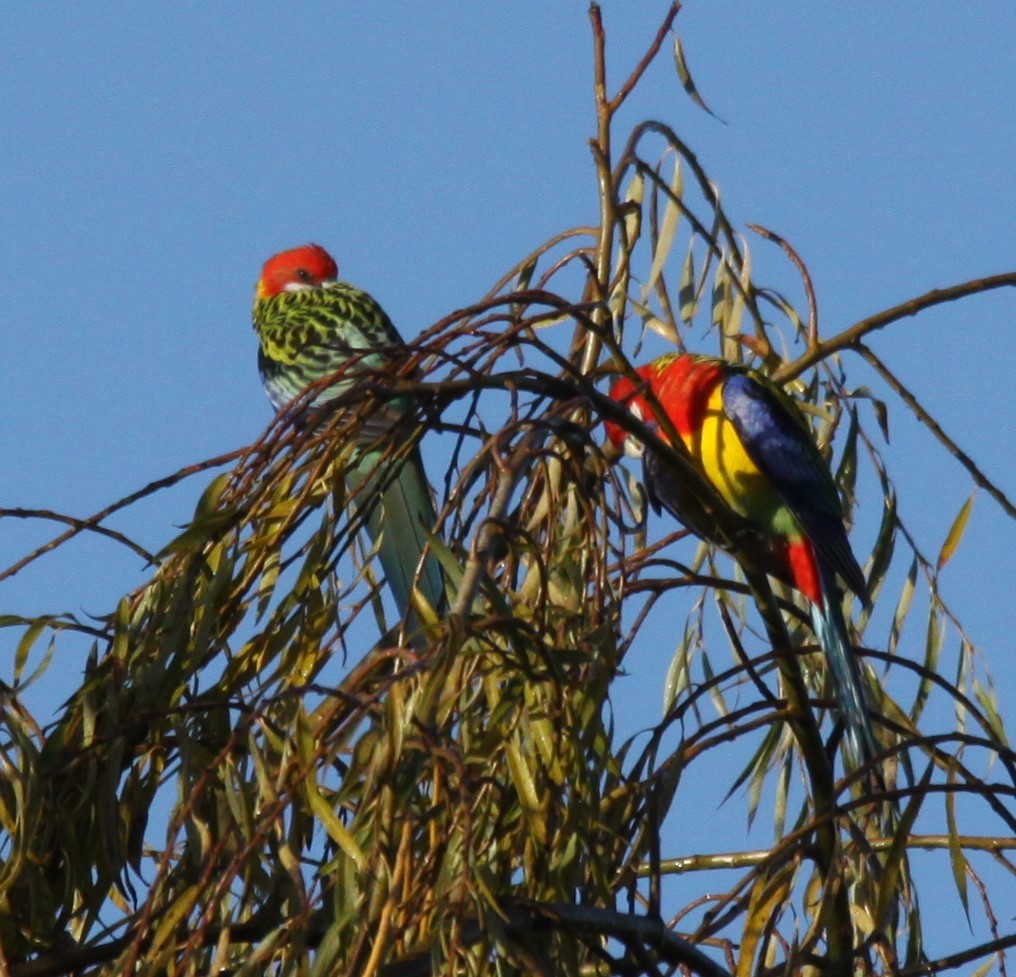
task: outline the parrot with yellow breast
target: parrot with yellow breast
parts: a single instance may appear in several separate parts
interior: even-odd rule
[[[840,498],[831,474],[800,411],[780,388],[750,368],[711,357],[675,352],[635,369],[639,382],[626,375],[615,381],[609,395],[667,441],[647,396],[650,391],[679,437],[690,461],[745,531],[741,556],[794,587],[808,603],[814,633],[828,663],[838,704],[844,721],[847,756],[855,767],[871,761],[879,750],[865,703],[861,674],[843,614],[841,582],[867,604],[869,600],[865,578],[848,542]],[[630,455],[643,458],[646,488],[655,509],[664,508],[703,538],[723,544],[710,525],[708,511],[671,465],[616,422],[606,422],[609,440]]]

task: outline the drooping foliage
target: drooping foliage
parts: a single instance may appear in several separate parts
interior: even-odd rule
[[[256,443],[132,495],[7,568],[8,577],[33,560],[59,559],[64,542],[86,530],[135,546],[105,526],[109,513],[186,476],[221,467],[201,495],[192,522],[156,555],[152,576],[99,620],[70,615],[0,618],[16,649],[0,716],[0,949],[7,973],[326,975],[663,973],[684,965],[697,974],[786,972],[905,973],[948,968],[923,926],[913,852],[931,849],[933,886],[953,884],[965,909],[984,918],[996,943],[972,943],[964,958],[975,966],[1013,943],[1011,908],[977,859],[995,857],[1010,872],[1016,763],[979,656],[939,593],[936,576],[960,541],[968,507],[956,519],[936,564],[920,552],[901,517],[879,427],[900,402],[924,412],[867,344],[869,334],[928,306],[1016,282],[1012,274],[935,292],[828,335],[820,334],[808,274],[791,247],[763,228],[736,231],[702,165],[671,127],[655,120],[618,133],[615,118],[672,34],[677,6],[616,94],[607,89],[605,29],[593,5],[596,135],[589,177],[600,189],[598,221],[558,235],[518,262],[481,300],[428,328],[392,368],[361,378],[316,425],[293,425],[299,405],[277,419]],[[646,511],[637,475],[605,448],[601,421],[637,424],[605,396],[609,377],[674,346],[751,362],[783,385],[805,410],[847,504],[882,512],[864,563],[876,611],[853,608],[852,623],[883,751],[878,770],[845,775],[837,753],[842,733],[806,616],[787,589]],[[450,584],[449,613],[428,619],[424,644],[403,642],[373,556],[365,551],[340,473],[367,418],[390,398],[411,398],[418,408],[389,453],[423,444],[440,516],[430,544]],[[93,649],[79,689],[44,729],[21,700],[27,682],[45,683],[62,641],[85,636]],[[640,709],[625,692],[627,676],[667,659],[661,696]],[[729,823],[730,845],[719,851],[682,826],[696,809]],[[849,371],[860,356],[887,381],[883,401],[855,388]],[[806,313],[761,279],[798,272]],[[709,496],[684,455],[659,444],[676,476]],[[954,678],[939,672],[947,628],[962,646]],[[928,726],[928,703],[951,704],[963,727]],[[903,623],[924,613],[926,642],[901,641]],[[769,843],[747,849],[748,826],[767,830]],[[678,76],[701,102],[678,45]],[[979,485],[985,477],[942,436]],[[966,821],[998,825],[974,837]]]

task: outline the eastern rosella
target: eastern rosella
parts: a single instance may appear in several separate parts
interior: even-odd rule
[[[358,375],[380,371],[395,358],[403,341],[386,313],[370,294],[338,279],[337,264],[322,247],[312,244],[281,252],[265,262],[256,289],[252,320],[260,343],[258,365],[263,385],[276,411],[286,406],[313,382],[350,368],[317,396],[315,406],[322,405],[355,386]],[[358,451],[343,475],[348,492],[365,521],[401,616],[408,615],[414,585],[432,608],[439,608],[444,598],[443,575],[433,554],[425,553],[427,534],[433,530],[436,518],[418,447],[407,454],[384,441],[409,407],[398,399],[379,406],[362,427]]]
[[[666,441],[666,432],[656,419],[645,392],[650,390],[682,441],[690,460],[745,530],[739,539],[742,558],[753,561],[757,568],[792,584],[808,601],[815,637],[826,656],[844,723],[848,756],[855,766],[870,760],[879,752],[864,701],[860,674],[843,615],[838,577],[867,604],[869,598],[865,578],[848,542],[839,493],[801,413],[784,392],[756,371],[715,358],[672,353],[636,369],[642,385],[625,376],[616,381],[609,393]],[[614,422],[606,423],[609,439],[631,456],[643,458],[645,484],[654,509],[665,508],[697,534],[713,542],[722,542],[709,523],[709,511],[658,453],[644,450],[641,442]]]

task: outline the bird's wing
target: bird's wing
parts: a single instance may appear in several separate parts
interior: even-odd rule
[[[867,589],[863,573],[854,556],[847,539],[839,495],[828,468],[817,447],[806,424],[785,394],[750,372],[733,372],[723,383],[723,407],[751,459],[772,485],[826,565],[839,574],[852,591],[867,601]]]
[[[254,322],[260,340],[259,367],[263,382],[276,409],[283,407],[311,384],[333,374],[341,374],[314,402],[320,407],[366,378],[376,378],[398,355],[404,344],[396,328],[379,304],[367,293],[347,283],[337,282],[325,288],[282,294],[256,304]],[[373,439],[389,430],[393,421],[405,412],[406,404],[392,399],[378,408]]]

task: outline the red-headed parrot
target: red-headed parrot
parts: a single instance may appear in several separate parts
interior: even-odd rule
[[[378,371],[394,359],[403,341],[384,310],[368,293],[338,279],[337,264],[323,248],[312,244],[282,252],[265,261],[255,294],[252,320],[260,343],[258,367],[265,390],[277,411],[287,405],[313,382],[332,375],[355,359],[357,364],[318,396],[314,404],[321,405],[357,384],[356,373]],[[398,400],[381,405],[363,427],[361,448],[343,475],[348,491],[365,520],[368,533],[374,543],[401,618],[409,612],[414,585],[433,608],[440,608],[444,598],[444,577],[435,557],[426,550],[427,537],[437,521],[419,449],[397,453],[387,441],[394,430],[406,435],[397,424],[411,406]]]
[[[636,369],[642,385],[625,376],[616,381],[609,394],[667,441],[645,394],[651,391],[681,439],[691,461],[744,528],[742,554],[762,570],[793,585],[809,603],[814,634],[827,659],[844,722],[847,755],[856,767],[870,760],[879,752],[862,693],[861,677],[842,612],[839,579],[866,604],[869,600],[865,578],[848,542],[840,498],[831,475],[802,416],[787,395],[758,372],[719,359],[688,354],[668,354]],[[669,464],[614,422],[607,422],[608,437],[629,455],[643,458],[645,486],[655,509],[663,507],[708,541],[722,542],[710,527],[708,511]]]

